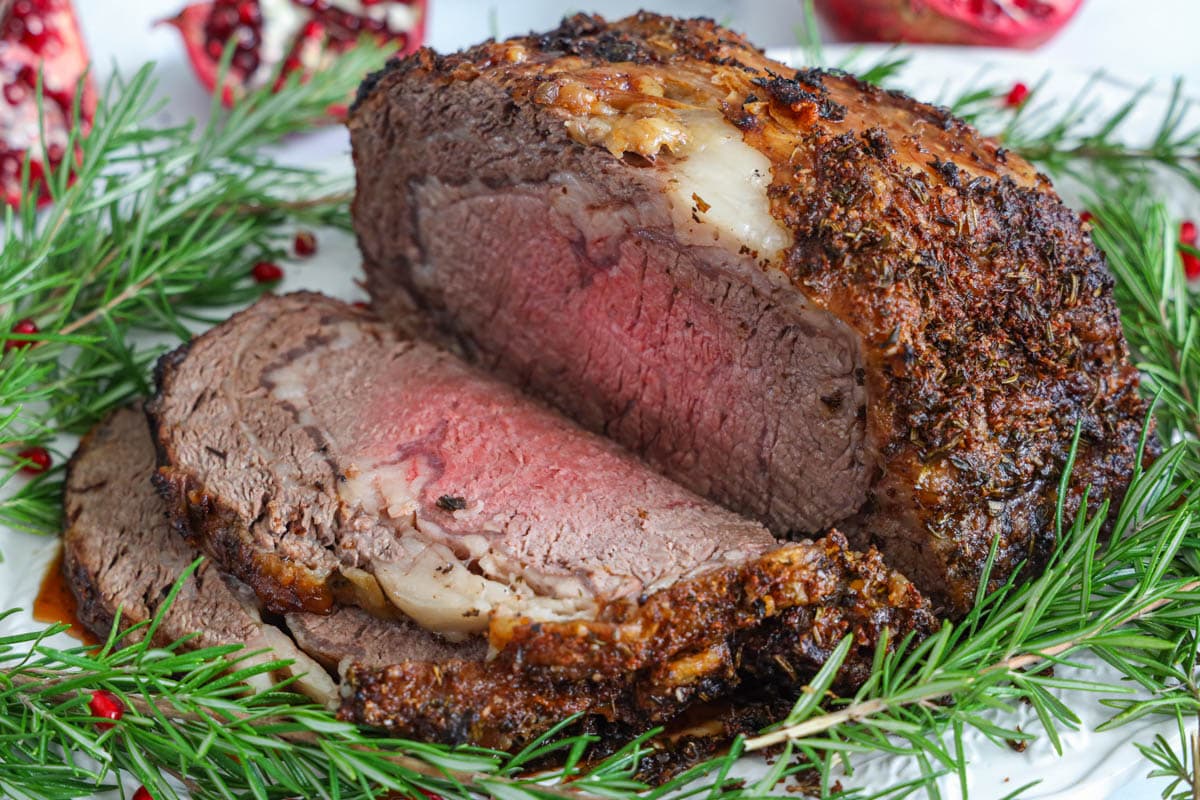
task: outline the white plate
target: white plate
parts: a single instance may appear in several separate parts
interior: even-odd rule
[[[1157,797],[1160,790],[1141,778],[1149,769],[1132,742],[1149,742],[1157,732],[1176,738],[1174,722],[1154,720],[1097,735],[1093,729],[1110,716],[1097,697],[1061,693],[1062,700],[1082,719],[1080,729],[1063,735],[1064,756],[1058,756],[1043,736],[1022,753],[994,745],[980,735],[968,733],[965,744],[971,766],[968,776],[969,797],[979,800],[1000,799],[1026,783],[1040,782],[1022,797],[1061,800],[1093,800],[1108,797],[1130,800]],[[916,57],[905,72],[904,85],[923,99],[944,99],[981,69],[987,69],[1000,86],[1019,79],[1032,84],[1050,67],[1031,57],[1001,52],[925,48],[912,51]],[[361,299],[359,258],[352,238],[335,231],[320,231],[318,255],[310,259],[285,263],[286,277],[280,290],[315,289],[349,300]],[[0,528],[0,608],[30,607],[45,569],[57,551],[57,541]],[[350,172],[346,135],[338,129],[288,141],[281,153],[289,162],[328,164],[332,173],[343,174]],[[857,759],[855,775],[842,783],[877,790],[918,776],[912,760],[881,755]],[[1068,69],[1052,76],[1046,94],[1069,98],[1085,84],[1090,76]],[[1166,87],[1161,87],[1139,117],[1130,121],[1130,135],[1152,129],[1162,108]],[[1100,108],[1114,108],[1125,98],[1128,84],[1107,80],[1098,85],[1097,101]],[[1041,730],[1033,710],[1022,705],[1004,720],[1032,733]],[[40,627],[26,611],[0,622],[0,634]],[[185,93],[186,100],[169,108],[166,115],[179,119],[202,110],[194,95]],[[1080,675],[1091,680],[1116,680],[1116,676],[1107,666],[1098,663]],[[961,797],[957,777],[949,776],[940,783],[944,798]],[[763,769],[762,761],[748,757],[740,769],[749,778]],[[1179,195],[1181,213],[1199,213],[1194,196]],[[868,65],[885,49],[871,47],[855,64]],[[788,51],[773,55],[799,64],[799,53]],[[167,84],[177,83],[176,64],[168,73]],[[846,50],[836,49],[830,54],[834,63]],[[1061,675],[1075,677],[1072,671],[1060,670]],[[1067,186],[1066,200],[1073,201]]]

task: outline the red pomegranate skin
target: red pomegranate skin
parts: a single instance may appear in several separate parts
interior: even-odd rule
[[[816,9],[839,38],[858,41],[953,44],[1033,49],[1048,41],[1072,18],[1082,4],[1082,0],[815,0]]]
[[[426,0],[360,0],[362,14],[356,14],[334,0],[286,0],[305,21],[288,38],[283,54],[273,59],[263,52],[264,27],[280,24],[271,6],[252,0],[211,0],[185,5],[175,17],[162,21],[179,30],[186,55],[198,80],[210,92],[216,90],[220,58],[228,41],[232,38],[236,42],[229,74],[221,88],[223,104],[230,105],[250,87],[265,81],[283,63],[276,87],[288,76],[298,71],[302,74],[329,67],[336,56],[349,50],[365,35],[397,44],[402,55],[415,51],[423,41],[426,19]],[[409,27],[393,28],[373,15],[389,7],[403,7],[416,19]],[[340,105],[330,109],[331,116],[343,116],[346,107]]]

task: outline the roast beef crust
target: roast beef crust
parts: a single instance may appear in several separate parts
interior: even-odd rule
[[[346,677],[350,688],[339,711],[344,719],[386,728],[394,734],[427,740],[511,749],[531,741],[568,715],[581,713],[587,726],[617,727],[637,732],[676,720],[687,708],[744,691],[788,701],[847,635],[854,641],[839,678],[841,688],[854,688],[867,678],[875,649],[886,627],[892,644],[911,633],[922,638],[938,627],[929,605],[908,581],[886,567],[877,551],[860,554],[848,550],[844,537],[834,532],[820,541],[791,544],[741,566],[720,569],[670,586],[637,604],[612,604],[596,620],[536,624],[507,620],[494,620],[489,635],[499,654],[491,662],[408,662],[379,670],[352,666]]]
[[[216,496],[203,490],[201,482],[189,473],[163,465],[152,477],[153,484],[163,498],[173,528],[193,546],[201,549],[231,574],[254,590],[264,609],[272,613],[282,614],[299,610],[319,614],[329,614],[334,606],[335,595],[330,580],[319,578],[311,570],[253,546],[244,520]]]
[[[452,105],[467,97],[507,96],[507,110],[479,133],[502,147],[559,143],[564,152],[547,170],[582,162],[599,164],[591,171],[626,169],[634,186],[640,158],[627,156],[623,164],[605,149],[568,139],[563,126],[581,111],[562,88],[580,84],[613,109],[683,102],[719,110],[773,165],[771,211],[795,236],[780,268],[809,302],[832,313],[861,335],[868,396],[867,426],[882,468],[859,515],[839,524],[858,547],[873,543],[952,615],[971,607],[993,540],[998,548],[991,584],[1003,581],[1024,562],[1032,575],[1052,552],[1057,489],[1077,426],[1081,436],[1066,506],[1073,515],[1086,486],[1092,499],[1121,497],[1136,458],[1147,411],[1121,330],[1109,273],[1083,222],[1061,203],[1044,174],[943,110],[833,71],[791,69],[768,59],[739,36],[707,20],[680,20],[644,13],[615,22],[579,14],[549,33],[492,42],[444,58],[427,49],[392,64],[363,84],[350,121],[359,173],[382,174],[371,158],[387,149],[368,142],[414,125],[399,111],[408,95],[440,99],[426,117],[445,115],[430,131],[470,125],[468,112]],[[380,222],[360,189],[355,215],[372,294],[383,304],[398,292],[397,266],[374,259],[394,230]],[[482,155],[471,163],[410,166],[452,184],[480,176],[490,185],[516,185],[532,176],[497,176]],[[649,76],[670,88],[666,99],[638,93],[637,79]],[[495,125],[522,129],[498,135]]]

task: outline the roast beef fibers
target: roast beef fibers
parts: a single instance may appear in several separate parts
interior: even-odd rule
[[[709,20],[685,21],[644,13],[616,22],[576,15],[548,33],[489,43],[446,57],[424,49],[366,80],[349,119],[357,177],[354,220],[375,308],[406,325],[416,309],[427,323],[416,331],[453,346],[481,368],[557,407],[588,429],[624,446],[691,491],[762,523],[778,536],[815,535],[836,524],[859,548],[873,544],[950,614],[970,608],[991,546],[997,546],[993,580],[1003,581],[1023,562],[1032,576],[1052,551],[1056,494],[1076,427],[1081,431],[1067,511],[1074,512],[1087,485],[1093,498],[1120,497],[1132,468],[1146,411],[1112,298],[1110,275],[1085,226],[1030,165],[942,110],[839,74],[786,67]]]

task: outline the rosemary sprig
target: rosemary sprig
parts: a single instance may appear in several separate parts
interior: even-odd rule
[[[1163,172],[1181,178],[1192,190],[1200,189],[1200,122],[1192,120],[1196,104],[1185,94],[1183,81],[1174,80],[1159,122],[1151,133],[1133,142],[1126,130],[1130,121],[1142,117],[1155,89],[1152,83],[1130,90],[1121,104],[1107,113],[1101,110],[1102,92],[1110,92],[1115,82],[1104,71],[1097,71],[1065,102],[1059,97],[1043,98],[1050,76],[1045,76],[1031,87],[1028,97],[1016,108],[1007,107],[1003,101],[1010,87],[988,82],[984,71],[945,102],[949,109],[1056,177],[1069,177],[1090,191],[1152,180],[1160,183]],[[896,60],[884,58],[877,66],[892,80],[895,76]]]
[[[1177,435],[1200,436],[1200,353],[1197,349],[1200,321],[1179,260],[1178,227],[1164,206],[1146,202],[1150,187],[1131,182],[1132,197],[1095,196],[1087,203],[1092,210],[1093,238],[1106,254],[1116,281],[1114,288],[1127,338],[1148,390],[1160,396],[1158,418],[1167,439]]]
[[[340,69],[323,72],[303,84],[293,78],[281,92],[255,91],[228,114],[215,107],[207,125],[163,126],[152,121],[159,110],[152,70],[148,65],[127,80],[115,76],[107,85],[90,134],[67,149],[79,149],[76,163],[49,176],[54,205],[40,217],[32,198],[5,214],[0,270],[0,336],[31,345],[8,350],[0,364],[0,490],[12,488],[22,446],[46,443],[59,432],[80,433],[123,398],[147,392],[148,366],[166,345],[133,345],[130,334],[151,332],[171,340],[185,339],[208,310],[242,305],[267,288],[252,282],[250,264],[283,255],[279,243],[288,227],[298,224],[349,227],[347,192],[315,171],[287,166],[261,155],[260,148],[325,121],[328,107],[347,98],[364,73],[384,60],[386,51],[366,44],[347,55]],[[58,480],[52,475],[21,483],[0,502],[0,524],[46,532],[57,528]],[[22,318],[33,318],[41,332],[24,338],[6,333]]]
[[[1149,84],[1133,91],[1117,109],[1105,115],[1099,114],[1098,88],[1106,79],[1105,73],[1097,72],[1074,97],[1064,105],[1056,101],[1039,105],[1036,86],[1027,100],[1012,114],[997,135],[1008,146],[1057,175],[1068,175],[1090,186],[1145,180],[1150,168],[1158,168],[1182,178],[1195,190],[1200,190],[1200,124],[1187,122],[1194,103],[1185,96],[1182,78],[1174,81],[1160,122],[1152,134],[1139,144],[1130,144],[1123,128],[1146,101],[1154,85]]]
[[[1049,569],[1032,582],[1016,585],[1013,580],[982,601],[960,625],[946,624],[939,633],[914,648],[904,647],[879,659],[872,677],[852,700],[835,701],[830,712],[804,699],[781,727],[746,742],[749,751],[791,740],[813,751],[866,752],[885,746],[889,738],[899,736],[955,771],[964,768],[960,756],[937,745],[944,734],[975,728],[995,742],[1028,740],[1029,733],[1006,727],[980,712],[1009,709],[1017,699],[1032,705],[1057,750],[1061,729],[1077,727],[1079,720],[1048,691],[1053,688],[1120,696],[1133,690],[1037,671],[1041,662],[1069,666],[1072,654],[1086,649],[1118,667],[1122,674],[1146,687],[1160,688],[1164,684],[1131,655],[1174,651],[1182,635],[1194,631],[1200,599],[1200,580],[1194,566],[1198,546],[1200,498],[1186,496],[1200,469],[1196,444],[1190,441],[1177,444],[1145,471],[1134,475],[1128,498],[1118,512],[1119,528],[1106,542],[1102,537],[1105,507],[1090,519],[1079,518],[1069,527]],[[1110,727],[1129,722],[1139,716],[1128,712],[1110,719]]]
[[[83,797],[114,788],[123,773],[132,775],[158,799],[253,797],[262,799],[299,797],[373,800],[389,790],[418,798],[428,792],[450,797],[486,796],[501,800],[548,800],[584,797],[620,797],[650,789],[633,777],[653,731],[584,769],[580,760],[597,737],[560,735],[574,720],[566,720],[520,752],[511,754],[470,747],[451,748],[377,736],[335,719],[328,711],[287,690],[287,681],[263,693],[246,693],[243,681],[275,671],[287,662],[249,663],[252,654],[235,645],[186,651],[184,640],[162,649],[150,646],[151,635],[192,570],[178,580],[155,618],[117,634],[116,628],[101,648],[54,649],[46,641],[68,627],[60,624],[38,632],[0,636],[0,796],[31,799]],[[737,756],[729,755],[696,768],[652,792],[655,798],[707,778],[707,789],[718,793],[735,786],[718,767]],[[115,693],[125,709],[122,718],[110,728],[91,715],[88,704],[94,691]],[[554,759],[560,766],[526,775],[530,765]]]

